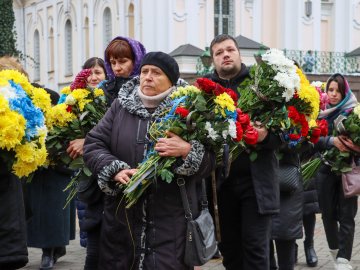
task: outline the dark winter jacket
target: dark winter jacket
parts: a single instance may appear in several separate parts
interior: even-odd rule
[[[298,175],[297,179],[298,185],[296,190],[292,192],[284,192],[280,191],[280,210],[279,214],[274,215],[272,219],[272,239],[279,240],[291,240],[298,239],[302,238],[302,231],[303,209],[303,191],[302,180],[300,170],[300,160],[297,152],[293,152],[289,149],[287,149],[282,151],[283,155],[280,160],[280,164],[279,171],[284,167],[291,166],[298,170]]]
[[[105,55],[104,59],[106,71],[109,80],[105,82],[101,88],[103,89],[107,100],[108,107],[110,107],[113,101],[118,97],[118,93],[121,87],[127,82],[135,76],[139,75],[140,69],[140,64],[142,59],[146,52],[144,46],[139,42],[130,38],[118,36],[112,40],[124,40],[128,42],[133,52],[134,60],[134,66],[129,78],[115,77],[114,73],[111,67],[110,60]],[[96,197],[101,199],[91,202],[89,202],[86,208],[82,222],[80,225],[80,227],[84,232],[96,229],[98,229],[101,224],[104,200],[103,194],[99,188],[98,192],[102,194]]]
[[[69,240],[75,239],[75,205],[72,201],[66,208],[64,208],[69,191],[63,192],[69,183],[73,172],[69,169],[58,167],[54,168],[50,167],[47,169],[41,168],[36,171],[31,182],[26,184],[26,190],[27,198],[26,202],[32,211],[32,216],[27,223],[28,243],[28,247],[47,248],[65,246],[69,244]]]
[[[256,152],[258,153],[257,158],[254,162],[251,162],[247,153],[243,152],[238,158],[239,159],[233,161],[231,168],[236,168],[242,165],[237,163],[246,161],[250,167],[250,172],[245,173],[251,175],[258,205],[258,210],[260,214],[273,214],[279,212],[279,187],[277,175],[278,162],[274,152],[281,144],[280,138],[269,131],[269,134],[262,143],[258,144],[261,148]],[[247,67],[242,63],[240,72],[237,76],[230,80],[221,79],[216,72],[206,76],[213,81],[218,83],[223,86],[232,89],[239,95],[237,89],[240,83],[250,76]],[[228,181],[235,177],[241,177],[241,175],[235,174],[237,175],[232,174],[231,169]]]
[[[103,269],[131,269],[133,264],[134,269],[171,269],[175,270],[188,269],[184,264],[183,260],[185,248],[186,222],[179,189],[175,181],[168,184],[159,179],[149,187],[147,191],[133,207],[125,210],[123,195],[120,188],[116,184],[112,177],[121,170],[127,168],[135,168],[143,159],[146,152],[147,141],[146,137],[150,121],[159,117],[162,111],[171,105],[169,96],[164,100],[152,114],[145,109],[137,93],[139,85],[139,78],[135,78],[123,86],[119,93],[119,99],[115,100],[103,119],[99,123],[86,137],[84,151],[84,160],[93,173],[98,175],[99,186],[106,193],[101,240],[100,264]],[[199,213],[196,186],[199,181],[210,173],[214,163],[213,157],[198,141],[191,141],[191,150],[185,161],[180,161],[173,171],[185,177],[187,193],[195,217]]]
[[[28,261],[28,254],[26,241],[27,237],[26,232],[26,227],[24,203],[21,183],[19,179],[9,172],[2,160],[0,158],[0,269],[17,269],[26,265]]]

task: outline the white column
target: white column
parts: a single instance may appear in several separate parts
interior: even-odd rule
[[[94,0],[89,0],[88,4],[89,10],[89,41],[87,42],[91,43],[89,45],[89,55],[91,56],[95,55],[95,50],[94,46],[95,42],[94,31],[94,7]]]
[[[333,29],[334,36],[333,34],[333,42],[334,46],[333,51],[340,52],[342,52],[346,50],[346,45],[343,43],[347,43],[348,21],[348,19],[345,19],[347,14],[346,11],[347,5],[345,3],[349,1],[334,1],[334,6],[333,10],[334,14]]]
[[[45,48],[44,49],[45,53],[43,54],[39,53],[43,56],[41,57],[45,57],[45,60],[41,61],[42,62],[47,64],[42,66],[46,67],[43,70],[43,74],[45,74],[45,76],[42,76],[42,74],[40,74],[41,81],[45,84],[46,87],[49,87],[49,82],[48,71],[50,58],[49,55],[49,38],[48,15],[48,11],[46,5],[46,4],[43,5],[44,15],[44,25],[43,29],[44,33],[43,34],[44,42],[42,43]]]
[[[298,28],[297,23],[294,19],[295,16],[296,18],[297,11],[297,7],[298,1],[291,1],[283,0],[282,3],[283,7],[284,20],[282,32],[281,32],[283,37],[282,48],[279,49],[287,49],[291,50],[297,48],[296,43],[297,45],[297,34]]]
[[[206,6],[206,24],[205,22],[206,28],[206,46],[210,46],[210,44],[214,37],[214,0],[206,0],[205,4]],[[201,49],[203,49],[202,47]]]
[[[252,38],[257,42],[262,42],[261,38],[262,36],[262,13],[263,1],[261,0],[254,0],[253,13],[253,33]]]
[[[202,47],[199,43],[199,15],[199,6],[198,1],[188,0],[186,2],[186,7],[185,9],[187,14],[186,19],[186,26],[187,30],[186,43],[189,43],[198,47]]]
[[[55,87],[54,90],[58,92],[60,91],[59,86],[59,56],[60,54],[58,53],[59,47],[59,33],[60,29],[58,29],[58,12],[57,5],[55,0],[53,0],[54,20],[54,83]],[[61,74],[63,74],[63,71],[61,71]]]
[[[314,26],[313,31],[313,49],[317,51],[321,50],[321,1],[319,0],[313,0],[312,6],[313,22]]]
[[[75,7],[77,11],[75,9],[75,14],[77,14],[77,29],[76,27],[77,35],[77,51],[79,52],[77,56],[77,70],[75,70],[74,75],[76,75],[81,69],[82,65],[85,60],[85,46],[83,36],[84,31],[83,30],[84,23],[83,22],[83,15],[82,2],[84,1],[78,0],[76,1],[75,2]]]

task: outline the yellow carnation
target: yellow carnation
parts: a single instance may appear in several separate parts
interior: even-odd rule
[[[32,100],[35,106],[36,106],[42,110],[45,113],[49,112],[51,108],[51,103],[50,94],[47,93],[44,89],[40,88],[35,88],[34,86],[32,94]]]
[[[0,96],[0,116],[2,112],[3,113],[4,113],[10,110],[9,107],[8,101],[1,95]]]

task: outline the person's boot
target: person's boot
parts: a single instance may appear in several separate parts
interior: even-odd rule
[[[53,256],[54,250],[53,248],[45,248],[47,249],[42,249],[43,251],[42,258],[39,270],[48,270],[53,269],[54,264],[54,260]]]
[[[313,242],[309,243],[306,243],[304,240],[304,248],[306,260],[307,265],[310,267],[316,267],[318,262],[318,259],[316,253],[314,249]]]
[[[351,270],[353,269],[351,265],[350,264],[349,260],[346,260],[348,259],[338,257],[336,260],[336,269],[339,270]]]
[[[53,256],[54,260],[54,264],[56,263],[58,259],[66,254],[66,247],[64,246],[60,247],[58,247],[54,248],[54,252]]]
[[[296,265],[298,262],[298,246],[296,242],[295,244],[295,258],[294,256],[295,260],[294,261]]]

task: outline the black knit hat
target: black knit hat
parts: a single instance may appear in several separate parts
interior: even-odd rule
[[[145,65],[153,65],[159,67],[167,76],[172,84],[173,85],[175,85],[180,76],[179,67],[177,63],[174,58],[167,54],[162,52],[148,52],[144,57],[141,63],[140,68]]]

